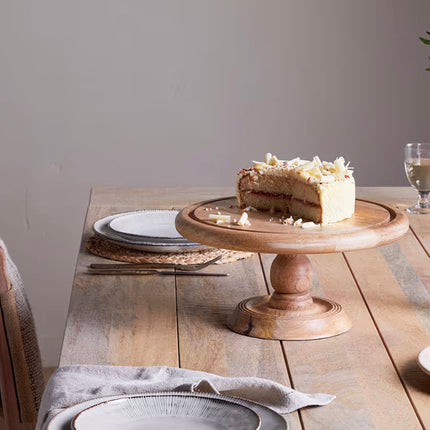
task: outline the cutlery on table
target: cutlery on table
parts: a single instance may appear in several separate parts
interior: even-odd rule
[[[188,276],[209,276],[218,277],[229,276],[229,273],[205,273],[193,271],[168,271],[153,269],[141,269],[133,270],[129,269],[125,270],[101,270],[93,269],[85,273],[95,275],[151,275],[155,274],[162,275]]]
[[[117,264],[107,263],[93,263],[89,265],[89,268],[93,274],[93,270],[102,271],[106,270],[109,271],[123,271],[130,270],[134,271],[140,269],[174,269],[188,272],[197,271],[209,266],[222,258],[222,255],[220,255],[204,263],[196,264],[188,264],[166,263],[121,263]]]

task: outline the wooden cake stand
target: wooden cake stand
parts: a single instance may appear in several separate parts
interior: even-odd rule
[[[271,284],[275,291],[270,295],[250,298],[240,302],[228,321],[229,328],[238,333],[254,337],[285,340],[305,340],[329,337],[348,331],[351,327],[351,321],[340,305],[326,298],[312,297],[309,291],[312,284],[312,266],[306,254],[350,251],[375,247],[390,243],[400,238],[408,230],[408,220],[406,216],[382,204],[357,199],[354,216],[347,220],[332,224],[309,229],[283,224],[280,220],[282,215],[277,212],[273,214],[263,211],[248,211],[250,226],[240,226],[233,223],[234,219],[238,220],[242,212],[236,205],[236,200],[233,196],[194,204],[183,209],[176,218],[176,228],[185,237],[198,243],[220,248],[252,252],[278,254],[271,265],[270,276]],[[223,215],[230,215],[232,223],[216,223],[208,217],[219,212]]]

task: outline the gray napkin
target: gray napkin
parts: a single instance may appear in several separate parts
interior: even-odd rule
[[[165,366],[147,367],[105,366],[89,365],[62,366],[56,370],[49,380],[42,398],[36,430],[44,430],[51,419],[64,409],[79,403],[95,398],[113,395],[130,394],[165,391],[209,392],[242,398],[262,404],[280,413],[288,413],[303,407],[313,405],[325,405],[331,402],[336,396],[321,393],[311,394],[306,394],[272,381],[265,379],[250,377],[224,377],[209,373]]]

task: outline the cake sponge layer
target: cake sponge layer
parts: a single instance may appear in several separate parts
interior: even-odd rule
[[[355,184],[352,173],[344,163],[343,158],[337,158],[334,163],[322,162],[315,156],[312,162],[298,158],[288,161],[281,161],[270,154],[266,154],[265,162],[255,162],[253,167],[241,170],[237,177],[237,205],[242,208],[249,206],[262,210],[279,211],[283,213],[308,219],[318,223],[326,224],[349,218],[353,215],[355,206]]]

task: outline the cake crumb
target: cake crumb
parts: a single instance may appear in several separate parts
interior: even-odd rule
[[[283,225],[293,225],[294,223],[294,219],[291,215],[289,218],[283,218],[280,220]]]

